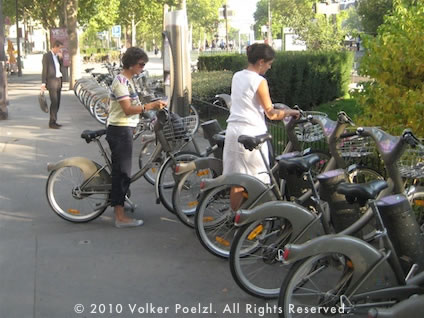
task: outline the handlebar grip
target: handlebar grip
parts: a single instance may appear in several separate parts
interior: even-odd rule
[[[403,137],[406,143],[410,145],[411,147],[415,147],[419,144],[420,144],[419,140],[411,133],[412,134],[404,135]]]
[[[301,124],[309,122],[309,120],[307,119],[300,119],[298,120],[297,120],[294,122],[297,126],[297,124]]]
[[[357,132],[355,131],[351,132],[349,132],[341,134],[339,138],[347,138],[355,136],[357,136]]]

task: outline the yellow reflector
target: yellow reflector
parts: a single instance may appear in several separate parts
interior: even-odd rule
[[[248,240],[252,240],[256,238],[256,236],[260,234],[263,230],[263,225],[261,224],[259,225],[253,230],[252,231],[248,236]]]
[[[193,207],[198,205],[198,201],[192,201],[188,203],[188,205],[189,207]]]
[[[347,260],[346,264],[349,268],[353,268],[353,264],[351,260]]]
[[[244,191],[242,192],[242,196],[246,199],[248,199],[248,193]]]
[[[206,168],[206,170],[201,170],[197,172],[197,176],[204,176],[209,174],[209,172]]]
[[[424,200],[415,199],[414,202],[414,204],[420,206],[424,206]]]
[[[203,220],[205,222],[210,222],[214,220],[214,218],[212,217],[204,217]]]
[[[68,211],[67,209],[68,213],[76,215],[79,215],[80,213],[80,211],[75,209],[68,209]]]
[[[155,173],[156,173],[156,168],[151,168],[152,172]]]
[[[224,246],[228,247],[230,246],[230,242],[221,237],[217,236],[216,239],[217,242]]]

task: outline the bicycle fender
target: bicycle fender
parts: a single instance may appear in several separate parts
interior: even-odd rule
[[[275,194],[270,190],[268,186],[255,177],[245,174],[237,173],[233,173],[235,174],[217,176],[219,177],[212,179],[206,179],[202,180],[203,184],[201,192],[204,192],[210,189],[225,185],[238,186],[245,188],[248,194],[248,198],[246,200],[243,204],[244,207],[248,207],[252,205],[258,198],[264,192],[263,198],[260,198],[260,202],[276,201]]]
[[[303,244],[287,244],[284,248],[289,250],[286,263],[291,263],[306,258],[315,256],[321,254],[328,254],[333,253],[345,255],[351,260],[353,268],[352,278],[347,291],[343,294],[348,295],[356,285],[360,279],[364,277],[377,262],[383,261],[373,272],[373,274],[366,279],[355,293],[360,292],[364,292],[398,285],[396,277],[392,269],[387,260],[382,261],[384,254],[369,244],[355,237],[344,235],[333,235],[326,235],[315,238]]]
[[[192,171],[197,170],[210,169],[218,176],[222,174],[223,167],[222,164],[222,160],[214,158],[207,157],[205,158],[200,158],[188,163],[179,163],[179,168],[178,172],[174,173],[177,175],[183,174]]]
[[[229,110],[231,107],[231,102],[232,104],[231,96],[227,94],[218,94],[214,97],[220,98],[224,101],[228,108]]]
[[[195,160],[195,162],[196,170],[209,169],[210,169],[218,176],[222,175],[223,168],[223,164],[221,159],[206,157],[208,158],[200,158]]]
[[[95,162],[87,158],[83,157],[70,157],[55,163],[47,163],[47,170],[50,172],[66,166],[76,166],[80,168],[83,172],[85,180],[91,177],[101,166]],[[104,170],[101,171],[101,177],[105,178],[105,181],[111,183],[111,178],[109,174]]]
[[[283,217],[291,223],[292,227],[292,239],[291,241],[299,244],[314,238],[325,234],[321,221],[317,216],[307,209],[297,203],[282,201],[273,201],[271,202],[267,202],[250,210],[241,210],[237,212],[239,216],[236,226],[240,226],[257,221],[272,217]]]

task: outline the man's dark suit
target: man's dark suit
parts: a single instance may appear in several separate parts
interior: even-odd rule
[[[56,124],[57,118],[57,114],[59,109],[61,96],[62,81],[62,77],[56,77],[56,71],[55,64],[53,58],[53,54],[50,50],[49,52],[43,55],[42,63],[43,67],[42,72],[42,83],[46,83],[46,87],[49,92],[51,102],[50,109],[50,120],[49,125]],[[62,59],[58,58],[60,65],[62,65]]]

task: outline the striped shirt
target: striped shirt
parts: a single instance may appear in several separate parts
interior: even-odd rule
[[[118,74],[114,79],[111,86],[110,103],[110,109],[108,118],[107,125],[136,127],[139,121],[139,114],[131,115],[126,115],[123,110],[119,103],[120,101],[129,99],[132,105],[135,106],[140,105],[140,101],[137,93],[134,86],[133,80],[128,80],[124,75]]]

